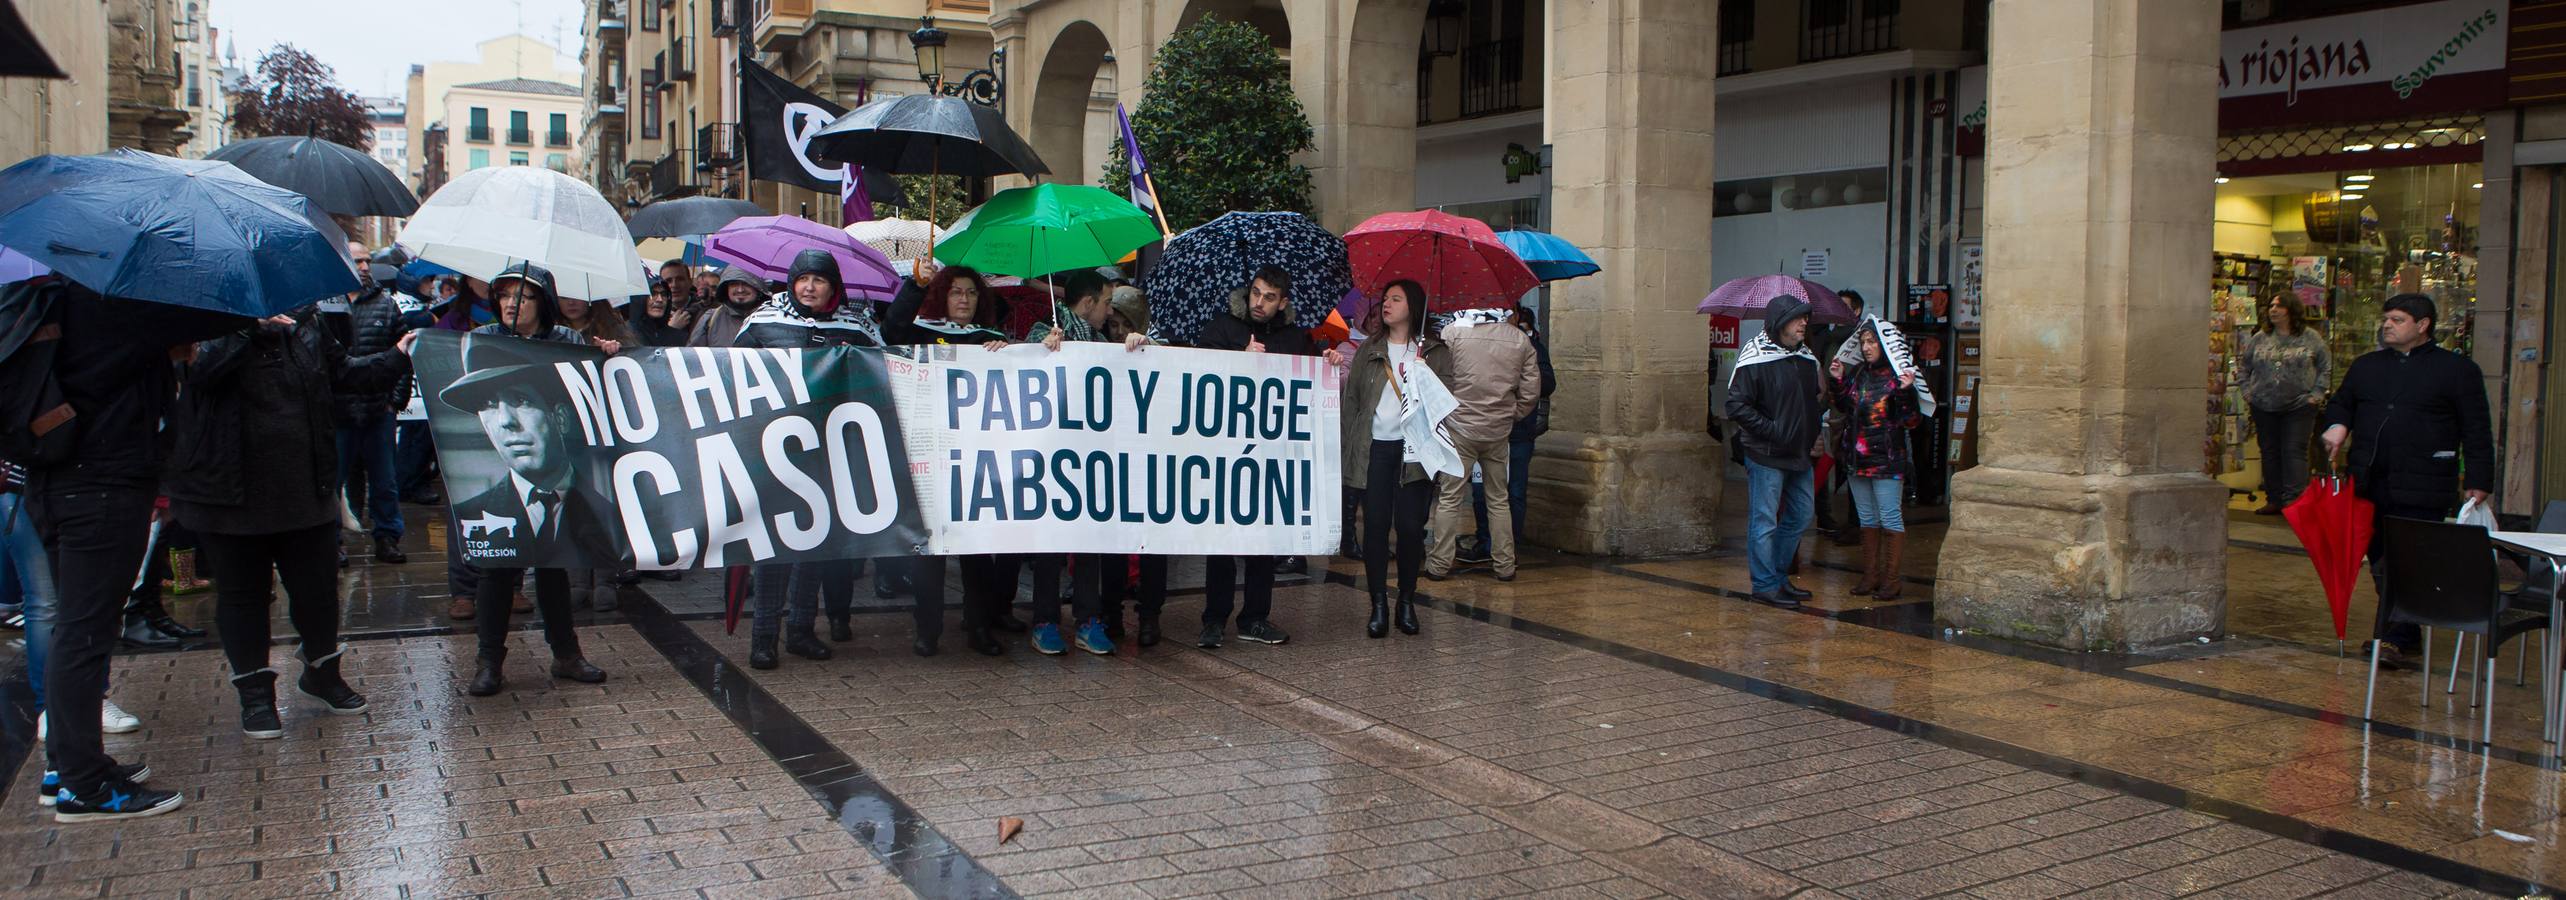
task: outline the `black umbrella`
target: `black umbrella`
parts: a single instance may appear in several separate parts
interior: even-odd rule
[[[10,0],[0,0],[0,76],[10,76],[61,79],[68,77],[52,60],[30,28],[26,25]]]
[[[633,239],[710,235],[738,218],[771,215],[768,211],[752,202],[720,197],[696,196],[653,203],[642,207],[628,221],[628,229]]]
[[[843,115],[814,134],[808,143],[813,156],[824,161],[851,163],[875,170],[901,174],[947,174],[977,176],[1050,174],[1048,169],[1026,142],[1009,128],[997,111],[957,97],[911,94],[875,101]]]
[[[1166,339],[1190,344],[1207,321],[1230,310],[1230,293],[1248,284],[1254,272],[1264,265],[1278,265],[1291,276],[1290,296],[1294,325],[1305,328],[1320,324],[1352,285],[1345,241],[1303,215],[1291,212],[1230,212],[1169,239],[1142,277],[1154,328]]]
[[[329,213],[350,216],[409,216],[419,209],[419,200],[392,170],[364,152],[320,138],[278,136],[235,141],[214,151],[207,158],[229,162],[259,180],[300,193]]]

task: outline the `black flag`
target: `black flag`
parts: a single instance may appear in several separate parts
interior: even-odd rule
[[[751,177],[838,194],[844,169],[840,164],[813,160],[807,153],[809,137],[848,110],[784,79],[752,61],[741,60],[741,93],[743,109],[743,132]],[[906,205],[898,184],[885,173],[867,169],[863,171],[863,186],[873,203]]]

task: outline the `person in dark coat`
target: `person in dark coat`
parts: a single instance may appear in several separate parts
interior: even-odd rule
[[[736,266],[724,268],[714,291],[717,302],[707,305],[699,316],[690,334],[687,345],[701,347],[731,347],[748,316],[757,310],[768,297],[763,284],[756,276]]]
[[[1004,306],[979,272],[967,266],[935,266],[922,259],[912,277],[905,279],[883,319],[882,328],[886,343],[896,346],[977,345],[994,351],[1010,344],[1000,327]],[[1010,612],[1027,557],[1016,554],[971,554],[957,560],[963,591],[963,622],[967,645],[978,654],[993,656],[1005,653],[994,632],[1025,633],[1031,626]],[[914,594],[921,635],[940,629],[947,570],[943,557],[921,555],[905,568],[883,564],[874,580],[877,597],[890,600],[903,590]],[[1058,596],[1058,572],[1036,570],[1036,596]],[[930,609],[936,617],[931,627],[926,618]]]
[[[466,340],[494,336],[585,345],[591,343],[577,332],[559,324],[553,277],[546,269],[526,262],[508,268],[490,282],[500,320],[473,332]],[[479,655],[476,673],[467,690],[474,696],[493,696],[505,687],[503,671],[512,600],[528,572],[524,567],[483,566],[477,588]],[[555,655],[550,672],[556,678],[586,683],[601,683],[607,674],[583,658],[572,621],[567,571],[560,568],[534,569],[535,604],[542,613],[546,641]],[[579,490],[561,491],[559,527],[573,529],[576,534],[597,534],[610,526],[602,500]],[[451,535],[468,539],[475,519],[487,523],[504,516],[529,531],[541,527],[529,517],[503,513],[501,496],[482,503],[470,500],[454,505]],[[483,394],[455,390],[471,387],[473,361],[467,353],[467,373],[440,395],[440,401],[483,417],[485,430],[492,427],[491,416],[504,411],[485,407]],[[491,490],[514,489],[518,493],[503,497],[523,512],[526,502],[542,499],[514,484],[521,476],[514,474]],[[568,424],[560,423],[553,434],[566,437]],[[596,345],[610,353],[619,349],[604,341]],[[536,490],[559,490],[556,486],[538,486]]]
[[[1932,412],[1930,393],[1919,386],[1920,374],[1902,332],[1879,318],[1864,316],[1858,324],[1855,350],[1832,355],[1829,400],[1838,416],[1840,470],[1848,476],[1848,492],[1854,500],[1861,537],[1864,570],[1852,593],[1885,601],[1902,596],[1901,566],[1905,533],[1903,502],[1905,481],[1912,473],[1908,432]]]
[[[2438,310],[2431,298],[2420,294],[2400,294],[2385,301],[2380,330],[2382,348],[2356,358],[2326,409],[2322,441],[2330,457],[2349,452],[2349,468],[2358,495],[2373,502],[2376,515],[2440,521],[2454,514],[2462,498],[2488,503],[2495,470],[2490,412],[2481,369],[2473,360],[2433,343]],[[2412,623],[2386,627],[2384,603],[2374,631],[2382,664],[2396,666],[2419,648],[2420,630]],[[2369,555],[2375,566],[2382,555],[2375,544]]]
[[[1325,349],[1293,323],[1290,301],[1291,277],[1286,270],[1270,264],[1256,271],[1247,285],[1232,292],[1229,312],[1211,317],[1199,334],[1194,346],[1204,349],[1319,357]],[[1238,638],[1261,644],[1283,644],[1290,637],[1270,621],[1271,601],[1279,558],[1268,556],[1245,556],[1245,604],[1237,609]],[[1217,555],[1206,558],[1206,598],[1199,647],[1214,650],[1221,645],[1230,616],[1240,557]],[[1144,557],[1142,592],[1151,592],[1153,577],[1163,597],[1165,557],[1159,557],[1156,573],[1147,564],[1153,557]]]
[[[1796,298],[1783,295],[1767,305],[1764,330],[1743,347],[1729,383],[1725,410],[1737,428],[1749,475],[1750,500],[1749,557],[1754,600],[1783,608],[1797,608],[1810,594],[1788,580],[1786,569],[1809,525],[1813,504],[1813,453],[1819,441],[1824,404],[1817,358],[1805,342],[1812,307]]]
[[[407,334],[379,354],[351,354],[308,312],[279,316],[199,344],[181,371],[182,390],[170,421],[176,442],[165,483],[176,521],[198,534],[215,581],[215,626],[241,703],[241,727],[251,738],[272,739],[283,734],[274,696],[279,673],[270,666],[272,583],[283,584],[304,665],[296,686],[337,714],[357,714],[367,701],[340,676],[339,599],[334,565],[340,515],[336,422],[344,415],[346,396],[373,396],[408,379]]]
[[[8,286],[7,291],[53,292],[61,328],[53,375],[73,416],[60,427],[75,429],[62,458],[20,460],[29,468],[28,501],[53,563],[57,591],[56,620],[46,673],[48,727],[44,741],[50,769],[59,773],[55,819],[61,822],[99,821],[160,814],[180,807],[182,794],[140,786],[141,766],[117,764],[103,747],[101,712],[126,595],[143,563],[166,450],[160,426],[175,393],[174,357],[189,351],[195,342],[233,331],[252,321],[245,317],[105,296],[67,280],[46,276]]]
[[[402,379],[380,389],[358,390],[340,389],[337,398],[338,469],[351,502],[363,504],[370,520],[372,545],[377,561],[398,565],[408,560],[399,545],[404,532],[396,464],[396,418],[408,402],[409,383]],[[349,367],[361,370],[387,364],[385,359],[403,355],[394,347],[410,330],[387,283],[369,277],[366,289],[346,303],[347,313],[337,318],[342,331],[335,337],[349,356]],[[391,267],[359,263],[360,272]],[[351,241],[352,250],[363,250]]]

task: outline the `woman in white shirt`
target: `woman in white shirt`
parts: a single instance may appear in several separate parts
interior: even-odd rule
[[[1362,329],[1370,337],[1354,352],[1342,395],[1345,403],[1342,470],[1346,488],[1363,493],[1363,553],[1371,604],[1367,636],[1383,638],[1391,624],[1386,583],[1393,527],[1396,531],[1398,568],[1397,625],[1401,633],[1413,635],[1420,631],[1414,609],[1416,582],[1424,557],[1423,533],[1434,497],[1434,483],[1405,442],[1407,405],[1414,404],[1420,380],[1450,378],[1450,350],[1424,328],[1428,298],[1419,283],[1401,279],[1386,286],[1365,317]]]

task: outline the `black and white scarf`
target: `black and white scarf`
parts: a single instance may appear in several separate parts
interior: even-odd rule
[[[762,324],[781,324],[827,331],[852,331],[867,337],[874,346],[883,346],[882,332],[873,315],[871,302],[861,297],[842,301],[832,316],[824,319],[810,315],[788,292],[775,294],[743,320],[742,329]]]
[[[1935,414],[1938,404],[1913,356],[1912,349],[1901,331],[1887,322],[1867,314],[1861,319],[1856,335],[1844,342],[1835,355],[1833,361],[1845,364],[1848,369],[1865,365],[1860,344],[1859,329],[1869,328],[1876,336],[1895,373],[1902,376],[1911,376],[1920,414],[1929,417]]]
[[[1795,348],[1786,350],[1772,340],[1769,331],[1759,333],[1740,349],[1738,358],[1730,373],[1729,383],[1732,387],[1737,374],[1751,366],[1794,358],[1806,359],[1814,366],[1817,359],[1805,342]]]

